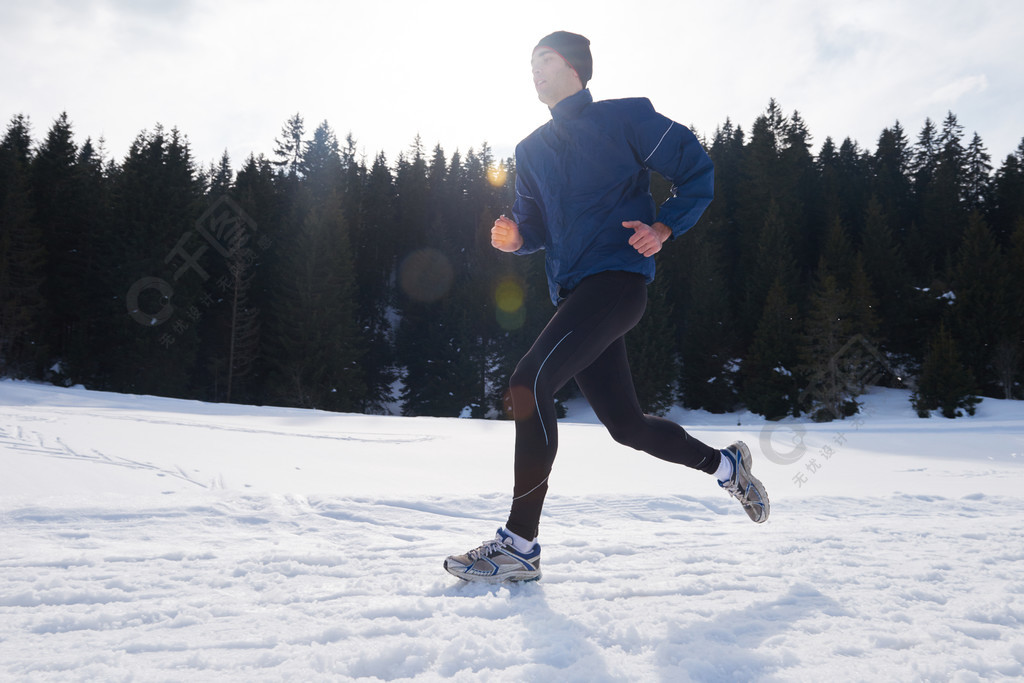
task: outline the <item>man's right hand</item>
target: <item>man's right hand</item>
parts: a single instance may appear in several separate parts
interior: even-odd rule
[[[520,249],[523,245],[523,239],[515,222],[503,215],[495,220],[491,233],[491,243],[493,247],[504,252],[514,252]]]

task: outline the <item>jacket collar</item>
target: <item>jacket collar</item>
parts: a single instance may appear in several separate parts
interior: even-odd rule
[[[592,94],[585,88],[570,96],[565,98],[550,109],[552,118],[556,120],[576,118],[580,115],[585,108],[593,102]]]

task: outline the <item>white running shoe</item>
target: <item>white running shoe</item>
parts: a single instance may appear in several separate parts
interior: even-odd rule
[[[494,539],[485,542],[480,546],[462,555],[449,556],[444,562],[444,569],[461,580],[486,583],[520,582],[535,581],[541,579],[540,560],[540,544],[536,543],[534,548],[531,552],[524,554],[515,549],[512,538],[503,528],[499,528]]]
[[[749,449],[742,441],[738,441],[725,449],[722,449],[722,456],[729,458],[733,466],[733,472],[731,478],[724,482],[719,481],[719,485],[740,502],[751,520],[757,523],[763,523],[768,519],[770,512],[770,503],[765,489],[762,483],[751,474],[752,459]]]

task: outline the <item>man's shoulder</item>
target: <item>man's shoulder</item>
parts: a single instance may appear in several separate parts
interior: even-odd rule
[[[517,156],[523,151],[527,150],[540,143],[540,139],[544,131],[552,125],[551,121],[548,121],[539,126],[519,142],[515,148],[515,152]]]
[[[525,144],[541,135],[545,129],[549,128],[552,124],[552,121],[547,121],[536,128],[530,133],[522,139],[519,145]]]
[[[600,100],[594,102],[592,106],[597,111],[612,113],[632,113],[640,111],[654,111],[654,107],[649,99],[645,97],[633,97],[631,98],[623,98]]]

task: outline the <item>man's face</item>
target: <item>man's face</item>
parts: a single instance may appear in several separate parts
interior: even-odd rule
[[[534,83],[539,99],[549,107],[553,107],[563,99],[582,89],[582,85],[578,75],[575,71],[557,52],[544,46],[540,46],[534,50],[531,62]]]

